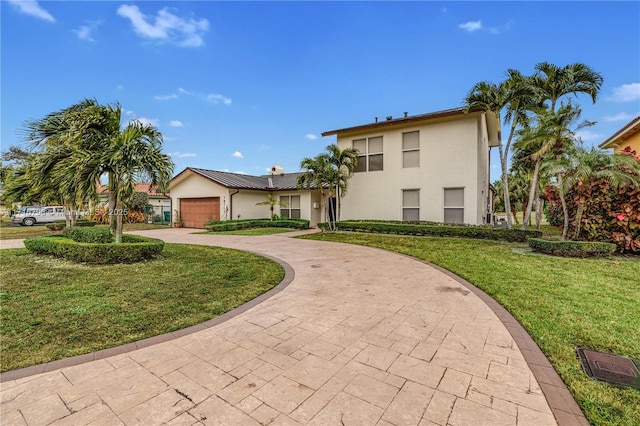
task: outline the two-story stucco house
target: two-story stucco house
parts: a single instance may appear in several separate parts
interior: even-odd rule
[[[464,112],[463,108],[457,108],[425,114],[392,118],[362,125],[323,132],[322,136],[336,135],[339,149],[356,148],[360,154],[357,170],[349,182],[348,191],[341,203],[341,219],[418,220],[479,225],[492,222],[492,191],[490,187],[490,148],[500,145],[499,119],[495,114],[482,111]]]

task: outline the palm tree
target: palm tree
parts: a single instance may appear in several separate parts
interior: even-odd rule
[[[256,205],[269,205],[270,207],[271,220],[273,221],[274,217],[274,209],[276,205],[280,206],[281,207],[287,207],[287,204],[276,197],[270,193],[266,196],[269,198],[265,201],[256,203]]]
[[[516,130],[520,123],[526,119],[527,111],[531,108],[534,101],[534,94],[530,78],[522,75],[518,70],[508,69],[507,74],[507,79],[497,85],[489,82],[479,82],[469,92],[464,101],[466,113],[473,110],[481,110],[494,113],[499,121],[501,112],[505,110],[504,121],[505,126],[510,123],[509,135],[505,144],[499,143],[499,153],[501,165],[501,174],[504,206],[507,214],[507,225],[510,230],[514,225],[510,214],[511,204],[509,193],[508,164],[508,158],[512,141]]]
[[[633,156],[621,154],[611,154],[593,148],[588,151],[582,148],[578,148],[571,158],[571,164],[567,169],[564,184],[564,193],[572,189],[577,193],[577,209],[575,221],[576,225],[574,239],[578,239],[580,234],[582,222],[582,216],[591,199],[592,185],[599,181],[606,181],[611,189],[615,190],[624,185],[629,184],[636,188],[640,187],[640,166]]]
[[[319,155],[313,158],[307,158],[303,159],[300,165],[303,172],[298,178],[296,184],[299,189],[319,189],[321,193],[321,198],[325,206],[325,213],[326,219],[329,224],[330,229],[335,230],[335,224],[339,219],[339,212],[340,198],[346,194],[349,179],[357,167],[358,156],[358,151],[348,147],[341,151],[337,145],[333,144],[326,147],[327,152]],[[337,211],[333,211],[333,204],[324,200],[336,196],[336,205]]]
[[[561,67],[546,62],[542,62],[535,65],[536,72],[532,78],[532,87],[539,104],[544,104],[547,108],[538,108],[537,113],[551,115],[556,113],[557,102],[563,97],[570,94],[584,93],[590,96],[594,104],[596,101],[604,80],[601,74],[597,73],[587,65],[580,63],[571,64]],[[523,224],[528,222],[531,212],[531,207],[536,196],[536,189],[539,185],[537,172],[531,185],[528,207]],[[547,142],[554,145],[554,151],[558,161],[560,162],[561,150],[562,146],[572,145],[575,138],[565,139],[561,145],[557,144],[558,140]],[[564,198],[563,189],[559,191],[565,218],[565,224],[562,237],[566,239],[566,232],[568,228],[568,213]],[[549,117],[540,117],[538,122],[543,123]],[[561,185],[562,174],[555,176]],[[551,133],[559,134],[557,126]],[[571,105],[570,101],[565,106]],[[560,123],[556,121],[556,126]],[[582,125],[592,125],[593,123]]]
[[[355,171],[357,166],[358,158],[358,151],[352,148],[345,148],[344,150],[340,150],[336,144],[332,144],[326,147],[329,157],[328,159],[331,165],[335,170],[335,193],[337,202],[336,205],[335,218],[336,222],[340,222],[341,198],[346,194],[348,186],[348,180]]]
[[[522,229],[524,230],[530,218],[533,203],[536,197],[536,190],[539,186],[540,169],[543,161],[555,158],[556,166],[556,178],[559,184],[559,195],[563,209],[565,222],[563,230],[563,238],[566,238],[569,220],[562,182],[563,177],[562,168],[563,161],[562,156],[578,143],[579,139],[576,134],[578,130],[595,124],[586,120],[578,123],[581,113],[581,109],[572,103],[561,104],[557,111],[553,111],[548,108],[537,109],[535,119],[527,126],[519,131],[519,139],[514,145],[515,150],[524,150],[530,152],[529,158],[535,162],[531,185],[529,192],[529,199]]]
[[[61,197],[71,204],[77,205],[87,199],[95,197],[98,183],[105,173],[108,177],[110,225],[117,244],[122,240],[123,204],[132,194],[136,182],[146,181],[162,189],[167,186],[173,171],[173,164],[169,156],[162,153],[162,135],[155,127],[136,121],[131,122],[121,131],[121,108],[119,104],[102,106],[95,100],[87,99],[73,106],[50,114],[39,120],[26,122],[27,139],[36,147],[41,149],[40,166],[41,182],[51,182],[57,189]]]

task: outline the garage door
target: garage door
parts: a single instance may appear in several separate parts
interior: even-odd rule
[[[180,212],[183,226],[189,228],[204,228],[204,224],[212,220],[219,220],[220,216],[220,201],[219,197],[209,197],[207,198],[186,198],[180,199]]]

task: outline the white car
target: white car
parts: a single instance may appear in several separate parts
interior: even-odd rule
[[[31,226],[35,224],[40,224],[51,223],[58,220],[65,220],[64,207],[62,206],[49,206],[45,207],[37,206],[23,206],[11,217],[12,223],[27,226]]]

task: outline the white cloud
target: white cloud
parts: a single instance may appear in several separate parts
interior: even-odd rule
[[[466,31],[471,32],[477,31],[483,28],[482,26],[482,22],[483,21],[480,20],[476,21],[469,21],[465,23],[461,24],[458,25],[458,27]]]
[[[123,90],[124,88],[124,86],[120,84],[115,88],[118,90]]]
[[[17,8],[20,13],[41,19],[47,21],[52,22],[56,21],[54,17],[46,10],[39,5],[38,1],[34,0],[7,0]]]
[[[261,144],[258,148],[260,150],[268,150],[272,147],[270,146],[265,144]]]
[[[635,117],[636,116],[626,113],[622,112],[612,116],[605,116],[604,115],[603,120],[607,122],[611,122],[628,121]]]
[[[141,12],[137,5],[121,5],[117,11],[118,15],[131,21],[135,32],[139,35],[144,38],[160,41],[167,41],[183,47],[197,47],[204,44],[203,35],[209,28],[209,22],[205,19],[183,18],[172,13],[172,9],[166,7],[158,11],[156,17],[150,17]]]
[[[181,87],[179,89],[178,87],[178,92],[185,94],[191,94],[190,92]]]
[[[167,100],[174,99],[178,97],[176,94],[170,94],[168,95],[156,95],[155,94],[154,99],[159,100]]]
[[[177,151],[178,152],[169,153],[170,156],[176,158],[184,158],[195,157],[198,155],[194,153],[184,153]]]
[[[88,23],[90,24],[82,25],[78,29],[71,30],[76,34],[79,39],[91,42],[95,42],[91,34],[98,28],[99,23]]]
[[[181,121],[177,120],[171,120],[169,124],[170,124],[171,127],[183,127],[184,125]]]
[[[624,84],[620,86],[613,89],[613,96],[606,99],[618,102],[627,102],[634,101],[640,99],[640,83],[632,83],[628,84]]]
[[[145,125],[157,126],[159,124],[159,120],[156,118],[136,117],[131,120],[132,122],[137,121]]]
[[[314,134],[306,134],[305,137],[310,140],[315,140],[319,138]]]
[[[236,174],[246,175],[247,173],[244,171],[240,170],[232,172]]]
[[[205,96],[205,100],[215,103],[223,103],[226,105],[230,105],[232,102],[232,100],[220,94],[209,94]]]
[[[603,139],[603,135],[592,132],[588,130],[583,130],[575,133],[575,136],[583,141],[586,141],[599,140]]]
[[[135,113],[131,110],[126,110],[124,111],[125,115],[129,116],[133,116],[134,114]]]
[[[237,151],[236,151],[231,155],[236,158],[243,159],[244,157],[244,156],[241,152]]]

